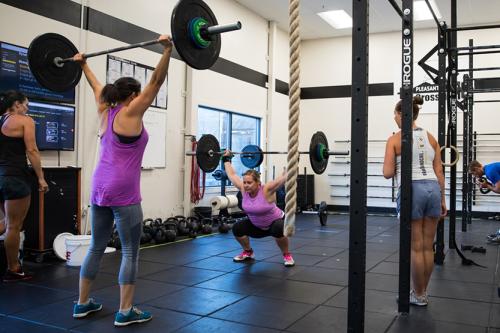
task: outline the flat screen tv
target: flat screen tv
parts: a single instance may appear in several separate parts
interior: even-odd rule
[[[0,91],[15,90],[22,92],[30,98],[51,102],[73,104],[75,103],[75,89],[61,93],[48,90],[40,86],[30,71],[27,56],[27,48],[22,47],[4,42],[0,42]]]
[[[54,150],[73,151],[75,138],[75,108],[72,106],[60,105],[34,101],[30,101],[28,115],[32,117],[35,121],[36,139],[37,145],[39,150]]]

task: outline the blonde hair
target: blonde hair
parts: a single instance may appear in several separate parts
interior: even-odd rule
[[[482,167],[481,163],[476,160],[474,160],[470,162],[468,168],[469,173],[473,173],[476,169],[478,169]]]
[[[260,182],[260,173],[255,170],[251,169],[249,169],[242,175],[245,176],[251,176],[255,182],[261,183]]]

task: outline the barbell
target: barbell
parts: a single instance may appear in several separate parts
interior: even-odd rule
[[[205,172],[212,172],[217,168],[224,153],[221,149],[218,141],[216,137],[210,134],[203,135],[198,142],[197,147],[195,152],[185,152],[189,156],[196,156],[199,167]],[[329,155],[349,155],[349,151],[330,151],[326,136],[323,132],[319,131],[313,134],[310,142],[309,151],[300,151],[299,154],[308,154],[313,171],[317,174],[321,174],[325,171],[328,164]],[[241,160],[244,165],[249,168],[254,168],[259,166],[263,161],[263,155],[272,154],[288,154],[288,152],[274,151],[262,151],[261,148],[255,145],[248,145],[239,152],[233,152],[231,153],[241,155]]]
[[[191,67],[198,69],[207,69],[213,66],[218,59],[221,47],[220,34],[227,32],[241,29],[241,22],[227,25],[219,25],[214,14],[205,2],[201,0],[180,0],[173,10],[171,18],[171,32],[174,45],[181,58]],[[31,72],[40,85],[50,90],[58,92],[64,92],[74,88],[81,79],[82,71],[80,65],[73,61],[73,56],[79,52],[76,46],[64,36],[54,33],[45,33],[35,38],[30,44],[28,50],[28,61]],[[156,39],[152,40],[83,55],[84,59],[120,51],[157,44],[160,42]]]

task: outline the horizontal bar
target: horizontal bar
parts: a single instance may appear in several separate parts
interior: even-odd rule
[[[475,50],[480,50],[495,49],[499,49],[500,47],[500,45],[481,45],[479,46],[474,46],[460,47],[456,47],[448,48],[449,51],[463,51],[468,50],[466,51]]]
[[[500,102],[500,100],[474,100],[473,103],[495,103]]]
[[[280,151],[263,151],[261,152],[231,152],[232,154],[237,155],[261,155],[259,154],[268,155],[288,154],[288,152]],[[330,155],[348,155],[351,153],[348,151],[328,151],[327,154]],[[209,155],[210,156],[218,155],[222,155],[225,153],[223,152],[218,152],[211,150],[210,150],[205,153]],[[194,156],[198,153],[197,152],[191,151],[186,153],[187,156]],[[308,151],[299,151],[299,154],[305,154],[309,155],[311,153]]]
[[[489,54],[493,54],[500,53],[500,50],[489,50],[491,51],[486,51],[468,52],[460,52],[455,55],[459,56],[465,56],[474,55]]]
[[[500,25],[496,24],[498,25],[490,25],[476,26],[464,27],[448,28],[448,30],[453,31],[463,31],[474,30],[491,29],[495,29],[500,28]]]
[[[500,67],[484,67],[486,68],[481,68],[463,69],[458,69],[457,71],[459,72],[480,71],[499,70],[500,70]]]

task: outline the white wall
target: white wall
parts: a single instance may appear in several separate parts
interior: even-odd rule
[[[262,129],[266,128],[266,117],[268,98],[266,89],[209,70],[199,71],[189,68],[181,61],[172,58],[169,71],[167,123],[167,168],[142,171],[141,181],[144,215],[148,217],[165,217],[178,214],[189,213],[191,206],[189,197],[190,159],[183,153],[191,148],[183,134],[197,135],[197,106],[202,105],[259,117],[262,121]],[[221,57],[267,75],[268,65],[268,22],[235,2],[228,0],[208,0],[208,4],[216,15],[220,24],[229,24],[240,20],[243,24],[243,29],[237,32],[225,34],[222,39]],[[118,41],[9,6],[0,4],[0,40],[28,47],[31,40],[41,33],[56,32],[68,37],[79,49],[88,52],[113,48],[124,44]],[[75,152],[61,152],[61,166],[74,165],[82,167],[82,209],[88,206],[91,179],[96,160],[98,121],[95,111],[94,100],[89,86],[82,80],[77,89],[77,147]],[[109,1],[83,0],[77,2],[144,28],[161,33],[170,33],[170,15],[177,1],[155,1],[140,9],[135,2],[118,0]],[[142,49],[134,49],[116,53],[117,56],[154,67],[161,56],[156,53]],[[106,56],[88,59],[89,64],[101,82],[105,82]],[[57,166],[57,152],[42,152],[42,165],[47,166]],[[206,204],[211,196],[218,194],[219,189],[213,189],[200,204]],[[22,29],[11,29],[20,21],[31,23]],[[262,130],[262,143],[267,134]]]
[[[261,144],[268,150],[287,151],[288,135],[288,96],[274,92],[274,78],[288,83],[288,34],[232,0],[206,0],[222,25],[240,20],[244,26],[241,31],[224,34],[220,57],[269,76],[269,90],[209,70],[201,71],[190,69],[181,61],[172,59],[169,73],[167,123],[167,168],[143,171],[141,182],[145,217],[165,217],[178,214],[188,214],[192,206],[189,197],[190,159],[183,154],[191,148],[186,134],[197,135],[197,110],[200,105],[256,116],[261,119]],[[0,40],[24,46],[40,33],[55,31],[69,38],[80,49],[89,52],[121,46],[121,42],[2,4],[0,4]],[[301,44],[301,87],[312,87],[336,85],[349,85],[351,81],[351,38],[343,37],[333,39],[307,40]],[[303,100],[301,104],[300,131],[300,150],[307,150],[311,135],[320,129],[327,135],[332,149],[346,149],[348,145],[334,141],[350,139],[351,105],[350,98]],[[82,208],[87,207],[92,172],[96,162],[97,134],[98,125],[92,93],[83,79],[77,90],[77,151],[60,153],[60,166],[73,165],[82,167]],[[161,33],[170,33],[170,16],[176,0],[155,0],[140,9],[133,0],[82,0],[77,2],[144,28]],[[374,34],[370,38],[370,83],[395,82],[395,90],[399,85],[401,33]],[[369,138],[384,140],[397,129],[393,121],[392,111],[398,96],[384,96],[369,98]],[[316,176],[316,202],[324,200],[331,204],[349,204],[348,199],[330,198],[332,182],[348,184],[348,177],[333,178],[327,174],[349,172],[349,167],[332,164],[324,175]],[[480,132],[497,132],[495,104],[480,104],[475,107],[475,129]],[[416,31],[415,59],[419,59],[435,45],[437,32],[433,30]],[[117,56],[154,67],[161,55],[142,49],[119,52]],[[467,45],[469,36],[473,36],[478,44],[496,44],[495,34],[486,30],[460,34],[459,45]],[[276,156],[266,156],[263,167],[264,179],[270,179],[273,165],[278,173],[286,164],[286,155]],[[105,80],[106,56],[88,59],[101,82]],[[420,115],[419,123],[436,135],[438,117],[432,113]],[[43,166],[56,166],[59,158],[55,152],[42,152]],[[476,67],[497,66],[495,56],[477,56]],[[383,143],[370,143],[370,158],[383,155]],[[389,199],[370,199],[369,206],[393,206]],[[212,196],[218,194],[219,189],[211,189],[199,205],[206,205]],[[381,178],[369,177],[370,184],[391,184]],[[300,163],[301,172],[305,166],[311,172],[307,156],[302,156]],[[387,189],[371,189],[370,195],[387,195]],[[369,174],[379,172],[382,165],[370,165]],[[335,188],[335,193],[348,195],[348,188]],[[11,29],[20,22],[31,22],[22,29]],[[491,76],[491,73],[477,72],[476,77]],[[485,156],[487,161],[496,160],[496,156]],[[499,96],[487,95],[488,100]]]
[[[369,83],[385,83],[394,82],[395,96],[369,97],[369,140],[384,140],[398,130],[393,120],[394,105],[399,99],[396,93],[400,86],[401,48],[401,33],[371,34],[369,42]],[[351,81],[351,39],[347,37],[330,39],[309,40],[302,43],[301,87],[311,87],[337,85],[349,85]],[[350,139],[351,116],[351,107],[350,98],[303,100],[301,104],[301,127],[306,129],[321,128],[327,134],[329,141]],[[316,201],[325,200],[330,204],[349,205],[349,199],[332,197],[330,195],[349,195],[349,188],[336,187],[332,189],[330,184],[349,184],[349,177],[333,177],[326,174],[350,172],[349,165],[339,165],[332,163],[329,169],[324,175],[316,177]],[[433,29],[415,31],[415,63],[415,77],[414,86],[424,82],[425,74],[416,63],[437,44],[437,32]],[[497,126],[491,119],[498,119],[498,105],[491,103],[475,104],[474,129],[481,133],[498,132]],[[467,46],[469,37],[474,39],[476,45],[498,44],[497,32],[484,30],[458,34],[458,46]],[[437,103],[425,103],[417,123],[428,130],[437,137]],[[498,58],[490,55],[475,56],[475,67],[498,67]],[[369,157],[370,161],[379,161],[384,152],[384,143],[369,142]],[[392,207],[395,205],[391,200],[368,198],[368,206]],[[391,196],[391,189],[369,188],[368,196]],[[479,153],[478,158],[487,162],[498,161],[498,153]],[[391,185],[391,182],[380,177],[368,177],[368,184]],[[482,202],[473,208],[477,210],[497,211],[496,206]],[[499,72],[476,72],[474,77],[499,77]],[[381,174],[381,165],[369,165],[368,174]],[[476,99],[498,99],[498,94],[476,94]],[[459,68],[465,68],[468,64],[468,57],[461,57]],[[433,56],[427,63],[437,68],[437,56]],[[458,121],[458,132],[462,133],[462,114],[460,111]],[[301,142],[309,140],[302,131]]]

